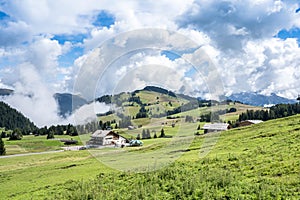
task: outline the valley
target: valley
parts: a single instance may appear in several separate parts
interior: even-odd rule
[[[131,93],[123,93],[112,97],[108,96],[97,99],[101,102],[112,103],[118,106],[106,113],[98,114],[97,121],[94,125],[113,131],[129,140],[139,137],[144,146],[117,148],[112,147],[94,148],[80,150],[76,147],[74,151],[60,151],[64,147],[85,146],[90,139],[93,132],[85,126],[77,126],[78,135],[68,135],[69,127],[61,135],[54,134],[54,139],[47,139],[48,135],[23,135],[22,140],[11,140],[3,138],[6,150],[6,155],[24,155],[13,157],[0,157],[0,173],[1,199],[68,199],[117,199],[120,191],[125,194],[122,199],[173,199],[174,197],[192,199],[272,199],[283,198],[297,199],[300,195],[299,169],[300,151],[299,147],[300,139],[300,115],[270,120],[249,126],[233,128],[225,131],[204,134],[202,127],[212,119],[202,117],[212,113],[218,113],[218,122],[228,122],[232,123],[239,120],[240,115],[251,110],[268,112],[266,108],[252,106],[233,101],[219,102],[193,99],[178,95],[178,97],[165,90],[156,91],[142,90]],[[61,141],[79,141],[73,145],[66,145]],[[12,130],[2,128],[1,131],[12,135]],[[150,138],[143,138],[143,132],[149,132]],[[57,127],[50,130],[61,130]],[[165,136],[161,136],[163,130]],[[124,122],[129,119],[128,124]],[[33,154],[39,152],[43,154]]]
[[[50,199],[86,199],[90,197],[97,199],[108,199],[115,198],[119,191],[127,191],[125,199],[155,197],[170,197],[174,195],[207,198],[222,198],[226,196],[233,198],[284,198],[297,199],[300,194],[299,169],[300,115],[274,120],[255,125],[222,132],[217,142],[209,153],[204,157],[200,157],[199,153],[209,147],[202,145],[208,135],[196,136],[189,145],[176,152],[181,155],[172,163],[157,170],[150,169],[138,174],[134,173],[134,169],[121,171],[115,169],[91,155],[89,151],[68,151],[44,155],[31,155],[26,157],[2,158],[0,166],[1,178],[1,198],[8,199],[42,199],[46,196]],[[159,148],[168,143],[168,139],[159,138],[153,143],[154,139],[146,141],[143,147],[132,149],[128,147],[124,151],[137,151],[140,156],[136,163],[147,162],[147,158],[142,155],[158,155],[153,153]],[[102,149],[97,152],[116,158],[116,153],[121,154],[120,149]],[[164,182],[160,182],[156,177],[161,177]],[[139,194],[134,193],[139,188]]]

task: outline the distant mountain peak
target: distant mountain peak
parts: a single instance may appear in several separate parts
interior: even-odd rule
[[[56,93],[55,92],[54,97],[58,103],[59,109],[59,115],[65,117],[70,114],[75,110],[80,107],[86,104],[87,104],[87,100],[82,97],[81,96],[68,93]]]
[[[292,103],[296,103],[296,100],[284,98],[285,97],[281,97],[274,93],[272,93],[269,95],[264,95],[257,92],[242,92],[240,93],[236,93],[229,96],[227,97],[231,100],[235,101],[239,101],[245,104],[247,104],[255,106],[260,106],[276,104],[285,103],[283,104]]]
[[[7,96],[13,94],[14,91],[12,89],[0,88],[0,96]]]

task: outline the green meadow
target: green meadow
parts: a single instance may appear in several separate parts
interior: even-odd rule
[[[78,145],[82,144],[80,139],[79,136],[72,136],[72,137],[65,135],[55,135],[55,139],[53,141],[52,139],[48,140],[47,141],[46,136],[36,136],[30,135],[28,136],[23,136],[22,140],[8,140],[8,138],[4,138],[5,145],[6,151],[6,155],[10,155],[28,153],[32,153],[50,151],[60,150],[62,146],[64,146],[62,142],[61,143],[59,139],[73,139],[78,141]]]
[[[198,123],[184,123],[173,128],[165,126],[166,135],[172,135],[172,138],[162,138],[143,140],[144,144],[142,147],[106,148],[97,150],[69,151],[37,155],[30,155],[19,157],[0,158],[0,184],[1,188],[0,199],[300,199],[300,115],[269,121],[260,124],[234,129],[228,131],[197,136],[193,135],[197,127]],[[17,145],[28,151],[32,151],[25,145],[27,136],[23,138],[24,145],[5,142],[6,146]],[[57,149],[59,145],[48,143],[43,148]],[[28,136],[28,142],[33,140],[35,136]],[[126,134],[136,135],[130,132]]]

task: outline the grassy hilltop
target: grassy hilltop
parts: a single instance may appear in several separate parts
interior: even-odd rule
[[[164,156],[174,162],[156,170],[152,167],[142,173],[136,173],[134,167],[123,172],[114,169],[112,163],[121,164],[128,163],[123,155],[139,155],[137,163],[150,162],[152,158],[143,155],[161,156],[157,152],[172,143],[169,138],[150,139],[141,148],[105,149],[97,151],[99,157],[92,155],[87,151],[63,152],[44,155],[36,155],[8,158],[1,158],[0,167],[0,182],[1,190],[0,199],[163,199],[293,199],[300,199],[300,115],[269,121],[256,125],[222,132],[215,145],[207,142],[208,137],[213,138],[219,136],[209,134],[195,137],[185,136],[178,137],[173,144],[179,144],[186,139],[190,139],[191,144],[176,146],[177,150],[170,148],[165,148],[162,152]],[[204,157],[200,156],[208,149],[212,150]],[[103,158],[102,162],[98,161]]]
[[[153,123],[153,121],[157,122],[164,122],[165,116],[176,117],[182,117],[191,116],[195,120],[200,118],[200,115],[207,114],[213,112],[229,110],[231,108],[235,108],[236,112],[229,113],[220,115],[222,121],[234,121],[238,119],[239,114],[247,110],[261,110],[263,107],[259,107],[242,104],[237,102],[225,101],[221,103],[208,100],[202,100],[182,94],[176,94],[170,91],[154,86],[146,86],[144,89],[126,93],[125,92],[112,96],[106,95],[95,100],[97,101],[117,105],[112,114],[111,112],[99,115],[98,120],[105,122],[115,120],[117,123],[125,117],[130,117],[133,126],[138,127]]]

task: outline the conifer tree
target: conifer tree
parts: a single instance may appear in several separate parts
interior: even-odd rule
[[[151,136],[150,131],[151,130],[147,129],[146,134],[147,139],[151,139]]]
[[[47,139],[54,139],[54,131],[52,130],[50,130],[47,135]]]
[[[136,138],[138,140],[142,139],[140,138],[140,134],[138,134]]]
[[[142,134],[142,139],[147,139],[147,137],[145,129],[143,129]]]
[[[0,138],[0,155],[5,155],[6,153],[5,145],[1,137]]]
[[[163,127],[161,130],[160,138],[161,138],[165,137],[165,133]]]

